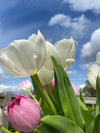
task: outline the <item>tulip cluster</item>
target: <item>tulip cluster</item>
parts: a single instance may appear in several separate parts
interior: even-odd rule
[[[27,39],[29,40],[22,39],[24,40],[16,40],[10,44],[7,48],[2,49],[0,52],[0,64],[10,73],[18,77],[25,77],[29,76],[34,75],[37,73],[42,84],[44,85],[49,83],[53,78],[54,74],[53,70],[53,66],[51,58],[51,56],[54,56],[61,66],[65,69],[69,67],[74,61],[75,53],[75,46],[74,41],[72,38],[67,40],[68,39],[64,39],[57,42],[53,45],[50,42],[46,41],[40,31],[38,31],[38,34],[33,34]],[[44,74],[45,72],[45,76]]]
[[[13,132],[19,132],[28,133],[26,132],[35,133],[100,133],[100,75],[100,52],[97,54],[96,61],[88,70],[88,79],[92,86],[97,89],[97,102],[95,108],[93,108],[93,111],[89,111],[84,102],[84,99],[80,91],[80,98],[76,97],[79,95],[77,87],[73,84],[70,81],[65,70],[69,67],[74,63],[75,53],[75,44],[73,39],[65,39],[58,41],[54,44],[52,44],[48,41],[46,41],[40,31],[38,31],[38,34],[32,34],[26,41],[25,39],[21,40],[17,40],[13,42],[6,48],[0,50],[0,63],[7,71],[15,76],[20,77],[25,77],[30,76],[32,84],[28,79],[19,84],[19,86],[24,94],[23,95],[19,94],[15,95],[15,99],[8,102],[4,112],[8,117],[10,123],[13,127]],[[7,129],[0,125],[1,130],[6,133],[11,133],[12,129]],[[34,93],[33,95],[32,91],[32,85],[33,83]],[[30,97],[27,96],[27,93],[29,93]],[[0,113],[0,119],[2,114]]]

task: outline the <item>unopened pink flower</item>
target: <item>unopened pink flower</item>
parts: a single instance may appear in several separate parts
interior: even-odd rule
[[[15,98],[12,102],[8,102],[7,107],[7,112],[8,118],[10,122],[15,129],[19,131],[26,132],[30,132],[37,127],[40,121],[40,108],[36,102],[30,98],[26,96],[18,94],[14,96],[16,97]]]
[[[72,86],[76,95],[78,96],[78,89],[77,88],[73,83]]]
[[[51,91],[52,93],[54,85],[54,80],[53,80],[48,84]],[[44,88],[47,92],[48,94],[48,91],[45,85],[43,86]]]

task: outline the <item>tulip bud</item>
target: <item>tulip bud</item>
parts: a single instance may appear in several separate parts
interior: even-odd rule
[[[78,89],[77,88],[73,83],[72,86],[76,95],[78,96]]]
[[[19,87],[21,88],[21,92],[22,91],[25,93],[29,93],[27,92],[32,90],[32,85],[29,80],[26,80],[24,81],[23,82],[19,84]]]
[[[54,85],[54,80],[53,80],[49,83],[49,87],[52,93]],[[48,94],[48,91],[45,85],[43,86],[44,88],[47,92]]]
[[[18,94],[14,96],[16,97],[15,98],[12,102],[8,102],[7,107],[7,112],[8,118],[10,122],[15,129],[19,131],[26,132],[30,132],[37,127],[40,121],[40,108],[36,102],[30,98],[26,96]]]

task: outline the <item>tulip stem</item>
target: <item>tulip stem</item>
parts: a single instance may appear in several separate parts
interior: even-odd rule
[[[40,109],[42,112],[43,114],[42,107],[41,109],[40,105],[38,101],[31,92],[32,91],[28,91],[31,96],[35,102],[39,105]]]
[[[31,77],[33,84],[34,82],[35,81],[42,95],[45,99],[45,100],[50,108],[52,109],[53,114],[58,114],[54,105],[47,93],[41,83],[39,79],[37,74],[32,76]]]
[[[54,103],[56,103],[55,99],[50,89],[48,84],[45,85],[51,98]]]
[[[39,105],[39,103],[32,93],[30,92],[32,91],[28,91],[28,92],[36,103]]]
[[[0,125],[0,128],[3,132],[8,133],[13,133],[11,132],[7,129]]]

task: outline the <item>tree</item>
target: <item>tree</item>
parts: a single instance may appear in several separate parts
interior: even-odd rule
[[[90,84],[88,80],[87,79],[85,87],[82,89],[82,93],[83,91],[84,96],[89,97],[96,97],[96,91]]]

